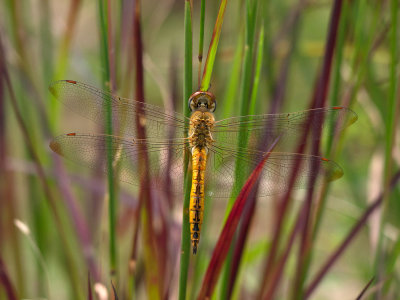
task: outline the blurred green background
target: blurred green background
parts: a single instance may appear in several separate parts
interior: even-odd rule
[[[0,177],[0,255],[2,266],[11,282],[1,279],[0,299],[10,299],[7,287],[12,286],[20,299],[88,299],[88,272],[93,284],[97,282],[106,288],[111,299],[110,277],[114,279],[120,299],[144,299],[149,298],[144,249],[139,238],[137,260],[129,260],[138,211],[137,195],[132,187],[123,183],[118,187],[117,242],[118,263],[116,277],[109,274],[109,235],[107,209],[108,194],[105,176],[65,161],[53,154],[48,146],[52,137],[69,132],[95,132],[99,130],[94,124],[68,110],[51,96],[47,88],[53,80],[70,79],[87,83],[102,89],[107,89],[101,55],[102,34],[99,28],[99,3],[95,1],[5,0],[0,5],[0,30],[3,66],[0,93]],[[400,251],[400,215],[399,188],[389,189],[387,184],[398,169],[400,159],[398,113],[400,95],[397,87],[399,79],[398,16],[398,1],[344,1],[331,73],[327,104],[348,106],[358,114],[358,121],[346,130],[331,151],[323,141],[321,155],[334,159],[344,170],[345,176],[331,184],[318,233],[313,241],[312,260],[306,283],[311,279],[322,264],[336,249],[366,210],[382,191],[387,191],[384,201],[357,234],[312,295],[312,299],[354,299],[372,278],[376,279],[368,291],[370,299],[400,299],[400,277],[398,258]],[[252,71],[254,77],[259,33],[264,28],[264,44],[259,86],[257,92],[257,113],[269,113],[273,104],[279,102],[277,112],[288,112],[308,109],[320,74],[334,1],[247,1],[257,8],[254,17],[255,31]],[[175,109],[180,113],[187,100],[183,98],[184,26],[184,1],[165,0],[161,1],[142,1],[141,16],[144,50],[145,102],[164,106],[174,95]],[[241,103],[235,102],[241,88],[246,19],[246,1],[228,1],[210,89],[218,97],[216,119],[239,115]],[[263,261],[269,249],[276,202],[266,197],[258,202],[234,291],[234,299],[255,299],[260,288]],[[133,98],[135,81],[132,36],[134,3],[130,1],[117,1],[109,3],[117,92],[120,96]],[[188,284],[189,300],[196,295],[223,223],[227,201],[215,198],[208,213],[201,244],[202,252],[190,263]],[[168,240],[165,256],[167,272],[161,288],[166,298],[176,299],[178,292],[180,238],[182,221],[182,199],[176,199],[168,215]],[[289,299],[296,270],[298,244],[295,244],[279,284],[276,299]],[[193,1],[193,93],[197,88],[200,1]],[[218,1],[207,1],[205,19],[205,58],[219,7]],[[304,198],[304,190],[293,194],[294,201],[283,231],[286,238]],[[22,119],[17,118],[12,103],[17,104]],[[37,163],[44,169],[44,177],[38,175]],[[127,272],[134,262],[134,276]],[[6,71],[10,78],[10,85],[6,83]],[[10,86],[16,99],[10,97]],[[27,125],[24,135],[22,123]]]

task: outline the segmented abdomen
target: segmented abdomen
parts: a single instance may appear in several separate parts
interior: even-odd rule
[[[193,171],[192,176],[192,184],[190,197],[189,216],[190,229],[191,235],[191,239],[193,254],[196,254],[199,241],[200,237],[201,226],[203,222],[204,200],[204,177],[206,165],[207,153],[206,148],[202,147],[195,147],[192,151],[192,167]]]

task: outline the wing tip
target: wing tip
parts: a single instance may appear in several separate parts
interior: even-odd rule
[[[73,84],[77,84],[77,81],[71,80],[56,80],[58,81],[53,81],[49,86],[48,88],[51,94],[57,98],[59,97],[59,93],[57,89],[54,87],[58,84],[62,83]]]
[[[337,179],[341,178],[344,174],[344,173],[341,167],[335,162],[326,158],[323,158],[322,156],[321,160],[323,163],[327,163],[331,165],[327,168],[326,175],[326,177],[328,182],[337,180]]]
[[[54,152],[61,155],[62,154],[61,151],[61,147],[60,143],[55,140],[52,140],[49,145],[50,149]]]

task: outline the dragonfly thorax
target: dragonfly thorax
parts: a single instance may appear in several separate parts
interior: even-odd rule
[[[195,147],[204,148],[202,147],[208,148],[212,145],[213,139],[211,133],[212,128],[215,122],[215,119],[213,114],[207,111],[205,112],[199,110],[192,113],[190,120],[190,125],[188,135],[191,148]]]

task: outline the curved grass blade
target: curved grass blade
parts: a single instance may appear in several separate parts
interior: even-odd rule
[[[157,299],[161,298],[161,291],[162,285],[159,271],[160,269],[160,254],[157,250],[153,225],[153,200],[150,191],[149,162],[147,145],[144,145],[140,148],[143,150],[141,154],[141,164],[139,164],[139,168],[141,176],[140,181],[141,182],[139,198],[139,204],[142,222],[141,223],[143,230],[144,256],[146,271],[146,284],[147,294],[150,299]],[[134,57],[135,63],[135,96],[140,102],[144,102],[144,77],[143,54],[143,47],[141,23],[141,1],[136,1],[134,6],[133,27]],[[141,121],[141,117],[145,112],[140,108],[136,113],[136,120],[137,135],[139,139],[146,139],[146,134],[144,125]]]
[[[199,42],[199,48],[198,59],[199,63],[198,70],[198,85],[200,88],[201,80],[201,75],[202,67],[203,55],[204,35],[205,14],[205,0],[201,0],[201,8],[200,23]]]
[[[243,253],[244,247],[249,230],[251,222],[253,218],[255,210],[257,189],[258,189],[258,184],[253,191],[254,194],[250,196],[251,200],[246,205],[247,209],[245,209],[246,213],[244,214],[244,218],[241,224],[232,258],[232,265],[231,269],[229,273],[229,282],[226,283],[227,299],[231,298],[236,278],[237,277],[240,264]],[[255,76],[252,91],[250,105],[250,114],[254,114],[258,89],[261,70],[263,54],[264,36],[264,27],[262,24],[261,29],[259,34]]]
[[[225,10],[226,10],[227,0],[221,0],[221,2],[216,22],[214,28],[212,37],[209,48],[205,65],[203,73],[202,81],[200,87],[200,91],[206,91],[209,89],[213,67],[215,60],[217,50],[223,22]]]
[[[246,1],[246,10],[245,43],[244,54],[243,67],[240,90],[240,95],[238,101],[240,104],[240,115],[244,116],[249,114],[249,99],[251,91],[251,80],[253,60],[253,50],[255,26],[257,2],[254,2],[251,6],[250,1]],[[232,249],[229,254],[225,265],[224,276],[224,280],[222,280],[222,285],[220,298],[224,299],[227,297],[228,289],[228,284],[231,271],[230,269],[232,264]],[[245,180],[244,176],[240,174],[240,170],[246,168],[240,160],[235,160],[235,180],[234,189],[242,186]],[[247,128],[244,126],[239,132],[238,145],[238,149],[240,148],[247,149],[248,137],[246,134]],[[230,212],[233,204],[234,199],[232,196],[228,201],[225,217]]]
[[[184,165],[183,163],[184,179],[184,197],[182,217],[182,230],[180,263],[179,284],[179,300],[186,300],[187,279],[188,275],[190,252],[190,239],[189,216],[190,189],[191,181],[191,176],[188,172],[187,168],[189,161],[189,153],[185,150]],[[185,54],[184,63],[184,74],[183,78],[184,82],[183,89],[183,107],[184,115],[189,117],[189,109],[187,102],[192,92],[192,55],[193,51],[192,40],[192,8],[190,0],[186,0],[185,3],[184,28],[185,49],[184,50]]]
[[[3,290],[5,295],[7,295],[8,299],[13,300],[14,300],[18,299],[16,290],[6,269],[6,266],[1,256],[0,257],[0,270],[1,268],[0,277],[0,283],[3,287],[5,289]]]
[[[316,273],[316,274],[310,282],[310,283],[305,290],[304,295],[304,300],[310,297],[329,270],[333,265],[339,258],[347,248],[351,242],[355,240],[355,237],[363,227],[373,212],[382,204],[384,197],[385,193],[381,193],[377,199],[368,206],[364,213],[353,227],[339,246],[325,262]],[[394,188],[397,184],[400,179],[400,171],[397,171],[395,175],[391,178],[390,186],[386,192],[388,192]]]
[[[224,262],[230,247],[240,219],[242,215],[245,204],[248,200],[249,196],[261,173],[264,165],[272,152],[268,152],[264,159],[258,164],[244,185],[233,206],[228,216],[215,248],[205,275],[200,292],[197,299],[201,299],[210,298],[217,283],[218,278]],[[271,151],[277,143],[278,138],[271,147]]]
[[[112,164],[113,160],[111,151],[107,150],[107,179],[109,198],[109,232],[110,238],[109,242],[110,260],[110,274],[115,275],[117,271],[117,249],[115,232],[116,234],[116,212],[117,208],[114,179],[114,173]],[[108,23],[108,19],[105,15],[110,13],[106,8],[106,4],[104,0],[98,0],[99,12],[99,22],[101,37],[100,41],[101,45],[101,60],[103,72],[103,83],[105,87],[106,82],[110,82],[110,62],[109,43],[111,43],[108,34],[110,24]],[[106,110],[105,128],[108,135],[112,135],[113,130],[112,117],[112,110],[111,103],[107,103]],[[109,138],[106,142],[108,147],[108,149],[111,145],[111,141]]]

